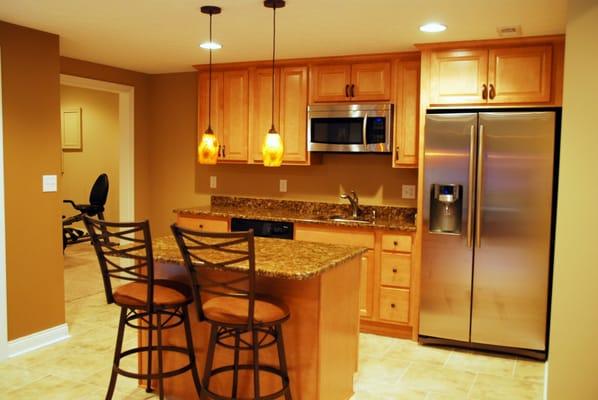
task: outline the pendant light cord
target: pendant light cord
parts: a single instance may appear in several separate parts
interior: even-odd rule
[[[272,113],[272,117],[270,133],[275,133],[274,120],[274,113],[275,91],[275,67],[276,33],[276,1],[273,1],[273,35],[272,58]]]
[[[212,133],[211,124],[211,103],[212,81],[212,13],[210,13],[209,39],[210,43],[209,56],[209,73],[208,106],[208,128],[206,133]]]

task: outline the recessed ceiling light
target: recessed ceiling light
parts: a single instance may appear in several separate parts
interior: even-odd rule
[[[428,23],[419,27],[420,31],[430,33],[441,32],[447,29],[446,25],[445,25],[438,23]]]
[[[221,49],[222,47],[223,46],[216,42],[205,42],[201,44],[200,43],[200,47],[204,49]]]

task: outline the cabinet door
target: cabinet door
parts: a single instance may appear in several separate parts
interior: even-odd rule
[[[395,150],[393,156],[393,166],[417,167],[418,142],[419,110],[420,65],[419,61],[410,61],[408,62],[399,62],[395,65],[396,87],[396,97],[395,124],[394,128],[395,134],[394,140]]]
[[[359,297],[360,301],[360,315],[363,317],[372,317],[373,305],[373,287],[374,281],[373,277],[374,271],[374,250],[369,250],[361,256],[360,285],[360,293]]]
[[[339,64],[337,65],[317,65],[312,68],[311,96],[313,102],[325,102],[344,101],[349,100],[349,87],[351,79],[351,65]]]
[[[265,137],[271,126],[272,122],[272,72],[271,68],[259,68],[254,71],[252,75],[251,115],[252,122],[251,131],[251,159],[256,162],[262,163],[262,147]],[[275,69],[275,99],[280,99],[279,69]],[[274,102],[274,122],[279,128],[279,111],[278,102]]]
[[[434,105],[457,104],[485,104],[486,100],[483,96],[483,87],[487,84],[488,52],[486,48],[476,50],[460,50],[438,51],[432,52],[430,63],[430,104]]]
[[[211,126],[213,131],[216,135],[220,144],[223,143],[222,129],[223,117],[222,108],[223,76],[222,72],[212,72],[212,79],[211,108]],[[200,72],[198,78],[198,142],[208,126],[208,117],[209,109],[208,105],[209,93],[209,73]]]
[[[386,320],[394,322],[407,323],[409,322],[409,300],[410,292],[408,289],[388,288],[380,288],[380,308],[379,312],[381,320]]]
[[[490,49],[489,54],[489,61],[488,78],[489,92],[488,102],[496,104],[501,103],[548,102],[551,98],[551,78],[552,46],[531,46],[529,47]]]
[[[367,63],[353,64],[351,68],[351,92],[352,100],[357,101],[386,100],[390,100],[390,74],[391,66],[390,62],[383,62],[379,63]]]
[[[307,67],[287,67],[280,70],[280,124],[278,128],[282,134],[284,146],[284,153],[283,162],[298,164],[307,162],[307,102]]]
[[[222,113],[223,117],[222,134],[223,139],[221,144],[222,148],[223,159],[233,161],[247,161],[248,149],[249,83],[249,75],[247,70],[241,70],[239,71],[229,71],[223,72],[223,106]]]
[[[182,227],[186,228],[200,231],[217,232],[228,232],[228,219],[208,218],[202,217],[180,216],[180,214],[177,218],[177,224]]]

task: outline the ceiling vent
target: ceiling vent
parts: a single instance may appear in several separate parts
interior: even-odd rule
[[[509,26],[499,27],[498,26],[497,31],[500,37],[512,37],[521,36],[521,28],[520,24],[515,26]]]

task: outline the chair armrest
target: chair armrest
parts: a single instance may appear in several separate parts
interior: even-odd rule
[[[76,207],[76,205],[73,200],[63,200],[63,203],[67,203],[71,204],[75,209]]]

